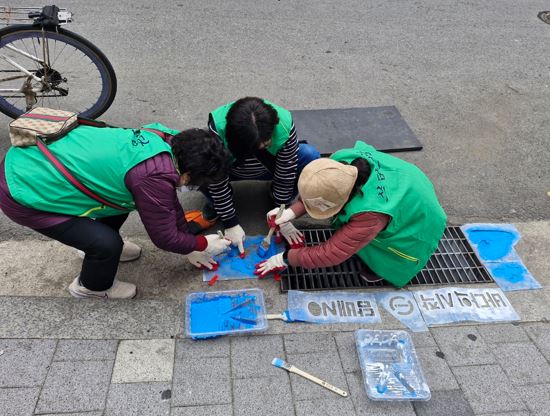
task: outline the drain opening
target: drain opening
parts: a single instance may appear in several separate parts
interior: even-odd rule
[[[449,285],[471,283],[488,283],[494,281],[480,261],[459,226],[448,226],[445,230],[437,250],[431,257],[426,265],[411,281],[408,285]],[[281,291],[285,292],[289,290],[332,290],[372,287],[394,287],[386,281],[366,282],[358,275],[363,268],[363,264],[355,255],[353,257],[341,264],[332,267],[313,269],[304,269],[300,267],[289,267],[282,277],[281,282]],[[315,245],[326,241],[332,234],[334,230],[327,228],[323,229],[302,229],[308,245]]]

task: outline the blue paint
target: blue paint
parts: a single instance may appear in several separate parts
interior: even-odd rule
[[[226,335],[260,331],[268,328],[265,318],[265,309],[262,292],[258,288],[238,291],[212,292],[203,292],[193,293],[188,296],[186,305],[187,315],[186,323],[188,335],[195,339],[203,339]]]
[[[481,258],[488,261],[501,259],[507,256],[511,253],[514,244],[516,240],[516,236],[509,231],[499,230],[477,229],[473,229],[468,234],[469,239],[472,243],[477,245],[478,252]]]
[[[503,291],[509,291],[531,289],[537,289],[542,287],[530,273],[523,264],[520,258],[514,249],[515,244],[520,240],[520,233],[513,224],[467,224],[461,227],[469,241],[478,254],[481,261],[491,274],[495,281]]]
[[[273,236],[270,247],[267,251],[265,258],[261,257],[258,253],[258,249],[264,236],[247,236],[244,245],[246,256],[243,260],[239,256],[239,252],[237,247],[231,246],[231,251],[215,257],[219,264],[219,268],[215,271],[203,271],[203,281],[209,281],[214,275],[219,274],[219,280],[246,279],[254,279],[258,277],[254,273],[257,264],[276,254],[284,251],[284,244],[276,244]]]
[[[488,263],[486,266],[498,285],[505,291],[540,289],[542,287],[531,274],[521,261],[519,260],[512,262],[502,262]]]
[[[285,361],[279,358],[274,358],[272,361],[272,365],[277,366],[275,367],[283,368],[285,363]]]

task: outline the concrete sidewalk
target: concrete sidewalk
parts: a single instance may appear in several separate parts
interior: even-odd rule
[[[430,402],[381,403],[369,400],[365,393],[353,340],[353,331],[362,326],[350,324],[335,325],[271,322],[268,332],[258,336],[223,338],[198,342],[184,338],[183,298],[191,291],[254,287],[263,288],[268,312],[276,313],[286,309],[286,298],[273,280],[219,281],[211,288],[203,282],[198,272],[187,266],[180,256],[160,252],[143,236],[133,239],[144,246],[144,255],[138,262],[121,266],[119,278],[136,282],[140,291],[137,299],[130,301],[86,301],[69,298],[65,288],[79,269],[80,262],[72,249],[47,240],[3,241],[0,245],[3,254],[0,296],[0,415],[9,415],[271,415],[550,415],[550,265],[544,250],[550,243],[550,222],[516,223],[523,237],[516,248],[526,265],[544,287],[540,290],[505,293],[523,320],[513,324],[478,325],[459,323],[412,335],[432,393]],[[282,358],[350,392],[350,398],[345,399],[271,365],[273,357]],[[367,328],[402,329],[402,325],[381,309],[382,323]]]

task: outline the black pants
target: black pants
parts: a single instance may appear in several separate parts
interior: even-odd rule
[[[61,224],[48,228],[35,230],[38,232],[62,243],[83,251],[86,253],[82,266],[80,277],[81,284],[89,290],[98,291],[108,290],[112,285],[117,271],[123,245],[123,241],[119,233],[120,228],[127,218],[127,214],[93,220],[89,218],[77,217]]]

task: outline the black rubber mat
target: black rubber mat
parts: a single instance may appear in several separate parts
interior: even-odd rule
[[[408,285],[447,285],[494,282],[492,278],[480,261],[458,225],[447,227],[436,251],[426,265]],[[359,273],[365,265],[355,256],[338,266],[308,270],[300,267],[289,267],[281,277],[281,291],[285,292],[289,290],[333,290],[375,287],[394,286],[382,280],[374,283],[368,283],[359,277]],[[303,231],[308,245],[314,245],[327,240],[334,231],[330,229],[307,229]]]
[[[388,152],[422,150],[422,145],[394,105],[384,107],[376,107],[337,109],[303,110],[292,110],[293,117],[299,140],[306,140],[313,145],[325,156],[331,154],[340,149],[353,147],[357,139],[373,145],[377,150]]]

